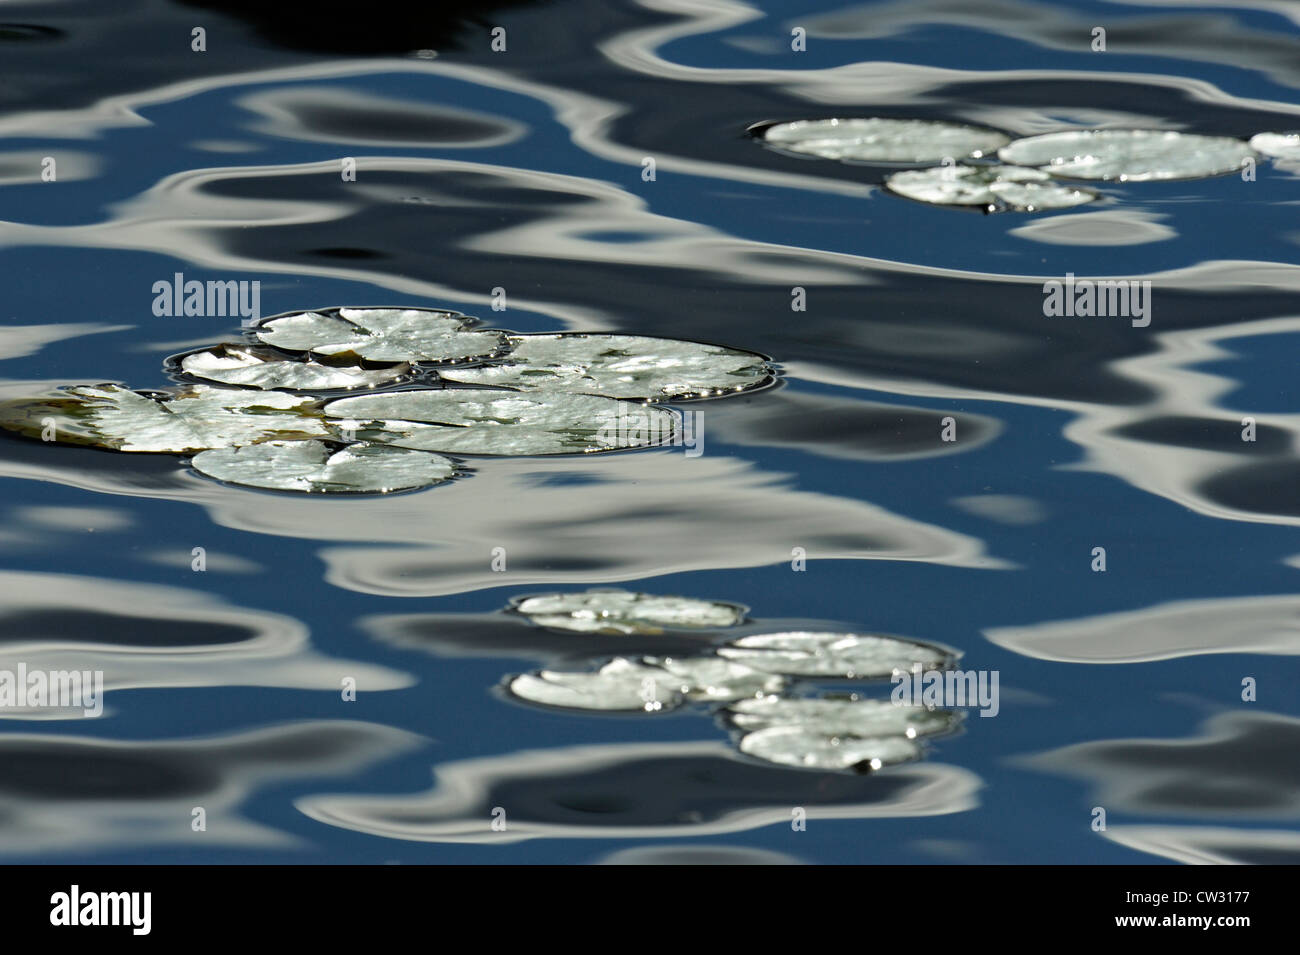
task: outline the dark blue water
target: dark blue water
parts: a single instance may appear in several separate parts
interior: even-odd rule
[[[1300,127],[1300,6],[996,2],[539,4],[411,14],[375,9],[353,30],[329,16],[280,23],[251,3],[8,4],[0,40],[12,80],[0,101],[0,257],[6,278],[0,342],[5,397],[51,381],[166,386],[165,356],[237,334],[237,319],[153,316],[153,282],[172,278],[260,280],[263,314],[345,303],[455,308],[514,331],[600,330],[716,341],[770,355],[785,371],[782,388],[703,404],[704,455],[665,449],[591,458],[475,460],[473,478],[414,494],[344,499],[294,497],[215,484],[168,456],[119,455],[0,437],[0,665],[102,668],[109,688],[98,720],[1,710],[0,850],[13,862],[583,862],[703,849],[724,858],[818,862],[1025,862],[1296,861],[1299,856],[1300,467],[1294,353],[1300,326],[1296,170],[1262,160],[1255,176],[1099,186],[1100,202],[1062,213],[985,215],[905,201],[879,190],[886,169],[793,158],[760,148],[744,132],[756,122],[851,115],[957,120],[1026,135],[1079,125],[1156,128],[1239,137]],[[575,643],[497,613],[516,595],[594,586],[734,601],[751,607],[751,631],[813,623],[906,635],[959,648],[964,667],[1001,673],[1001,711],[929,746],[926,759],[863,776],[782,769],[740,757],[706,709],[644,717],[594,716],[524,707],[499,691],[507,674],[629,651],[618,636]],[[1150,280],[1153,322],[1044,317],[1042,283],[1066,274]],[[393,615],[429,615],[413,638],[384,622]],[[43,156],[57,158],[58,181],[38,181]],[[207,29],[207,52],[190,50],[192,27]],[[341,158],[358,159],[356,182],[341,181]],[[511,555],[505,574],[489,567],[496,546]],[[511,820],[505,834],[489,829],[494,806]],[[1241,441],[1242,417],[1257,419],[1257,441]],[[1094,26],[1107,29],[1107,51],[1089,49]],[[790,50],[793,27],[807,30],[807,52]],[[807,312],[791,312],[794,286],[807,290]],[[506,28],[507,50],[491,50],[491,27]],[[808,810],[807,830],[791,829],[792,807]],[[191,570],[192,548],[206,549],[207,572]],[[493,288],[507,290],[508,310],[491,311]],[[357,679],[357,700],[341,701],[343,678]],[[934,440],[950,414],[959,440]]]

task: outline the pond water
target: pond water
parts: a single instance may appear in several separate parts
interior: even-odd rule
[[[0,98],[1,397],[74,382],[168,388],[167,356],[239,336],[237,315],[155,315],[156,282],[259,281],[261,315],[344,304],[456,309],[513,332],[596,331],[713,342],[770,356],[783,373],[777,388],[687,404],[700,442],[605,455],[471,458],[463,480],[388,496],[293,495],[218,484],[174,456],[117,454],[0,435],[0,668],[102,670],[103,715],[0,707],[0,852],[15,862],[507,862],[689,861],[957,863],[1300,861],[1300,470],[1294,354],[1300,337],[1299,166],[1263,158],[1241,174],[1163,182],[1088,182],[1098,199],[1060,212],[988,214],[906,200],[881,188],[896,166],[844,163],[765,149],[747,132],[756,124],[857,115],[956,122],[1027,136],[1073,128],[1141,128],[1240,138],[1300,128],[1297,7],[1276,3],[897,0],[865,4],[663,0],[491,4],[418,12],[324,5],[312,18],[242,2],[6,3],[0,37],[8,74]],[[861,774],[792,768],[738,752],[737,735],[706,702],[634,715],[541,708],[510,697],[509,679],[541,668],[586,670],[614,656],[699,654],[742,635],[805,630],[891,634],[956,650],[962,670],[997,676],[998,704],[923,742],[921,758]],[[749,608],[739,627],[638,636],[549,630],[503,610],[519,597],[602,587],[727,602]],[[1067,278],[1146,281],[1149,320],[1045,313],[1045,283]],[[808,679],[792,693],[850,691],[887,699],[891,683]]]

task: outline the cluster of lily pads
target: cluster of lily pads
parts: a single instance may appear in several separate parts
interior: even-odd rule
[[[1300,158],[1300,133],[1259,133],[1248,142],[1233,138],[1141,129],[1072,130],[1015,139],[997,130],[947,122],[883,118],[850,118],[794,121],[755,129],[763,144],[787,154],[861,163],[932,166],[894,172],[883,180],[886,188],[899,195],[926,203],[980,208],[988,212],[1007,211],[1030,212],[1069,208],[1097,200],[1098,193],[1061,180],[1140,182],[1208,177],[1240,170],[1247,161],[1266,156],[1287,162]]]
[[[922,738],[953,731],[962,717],[957,711],[899,704],[854,693],[828,693],[811,697],[797,692],[800,681],[868,681],[884,679],[918,665],[927,670],[951,668],[959,654],[946,648],[885,635],[836,632],[793,631],[745,634],[725,644],[682,656],[618,656],[591,670],[540,670],[508,678],[505,689],[514,697],[529,704],[561,709],[652,714],[694,705],[718,706],[717,714],[736,735],[736,744],[741,753],[775,764],[805,769],[866,772],[922,756]],[[745,621],[747,608],[731,603],[595,589],[584,593],[556,593],[517,599],[508,609],[550,630],[623,635],[725,629]]]
[[[776,374],[764,356],[716,345],[641,336],[578,333],[526,334],[476,328],[476,319],[437,309],[340,307],[277,315],[249,330],[246,341],[213,345],[168,359],[168,371],[187,384],[167,391],[135,391],[114,383],[61,387],[48,393],[0,402],[0,428],[49,441],[131,452],[190,454],[195,471],[232,484],[289,491],[375,493],[421,488],[447,481],[464,471],[449,455],[545,455],[605,452],[673,443],[679,435],[681,415],[661,403],[729,395],[769,385]]]

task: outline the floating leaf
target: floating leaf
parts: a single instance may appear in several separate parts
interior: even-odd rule
[[[762,356],[730,348],[688,341],[638,336],[566,333],[510,336],[511,354],[494,364],[442,374],[443,379],[460,383],[532,391],[584,393],[622,399],[670,400],[712,396],[750,390],[772,381],[772,369]]]
[[[900,736],[910,739],[947,732],[953,728],[961,716],[954,711],[898,704],[888,700],[847,697],[800,698],[771,696],[738,701],[729,707],[726,714],[732,724],[741,729],[753,731],[781,725],[797,726],[808,732],[830,737],[871,737]]]
[[[665,630],[710,629],[734,626],[745,619],[746,609],[734,604],[673,596],[661,596],[618,590],[595,590],[579,593],[558,593],[533,596],[514,601],[509,610],[527,616],[533,624],[552,629],[567,630],[583,633],[660,634]]]
[[[710,655],[695,657],[669,658],[646,657],[639,660],[616,658],[594,672],[545,670],[515,678],[509,685],[511,692],[522,699],[543,705],[615,711],[640,710],[650,712],[674,708],[686,701],[728,702],[763,696],[784,689],[785,682],[782,677]]]
[[[192,376],[221,383],[270,390],[279,389],[308,392],[377,387],[397,381],[409,374],[410,365],[402,364],[374,369],[345,365],[329,365],[310,360],[288,359],[268,348],[258,348],[235,344],[220,344],[183,356],[179,363],[180,370]]]
[[[1256,157],[1254,150],[1244,142],[1233,138],[1205,136],[1168,131],[1107,129],[1058,132],[1017,140],[999,150],[998,156],[1003,162],[1042,168],[1058,176],[1089,180],[1148,181],[1196,178],[1218,175],[1240,169],[1245,159]]]
[[[269,319],[256,329],[256,335],[263,343],[290,351],[312,353],[324,356],[354,357],[379,362],[417,362],[436,363],[480,360],[501,354],[509,348],[503,332],[470,330],[476,321],[459,313],[439,310],[407,308],[342,308],[296,313]]]
[[[744,636],[717,650],[720,655],[766,671],[790,675],[866,679],[890,676],[896,670],[908,670],[915,662],[927,669],[943,669],[952,662],[952,655],[942,648],[891,637],[827,632],[785,632]]]
[[[509,691],[525,701],[548,706],[608,711],[631,711],[654,712],[672,709],[684,703],[684,696],[677,690],[678,681],[670,678],[661,668],[641,664],[624,658],[617,658],[594,672],[580,672],[543,670],[535,674],[523,674],[509,683]]]
[[[338,449],[319,441],[292,441],[288,442],[269,442],[244,447],[207,450],[195,456],[191,463],[199,472],[222,481],[241,485],[278,490],[333,493],[381,493],[425,487],[448,480],[456,474],[455,462],[438,454],[380,445],[358,443]]]
[[[784,678],[775,674],[760,671],[743,664],[713,656],[670,658],[645,657],[642,661],[644,665],[662,670],[666,675],[662,679],[675,684],[676,690],[691,701],[735,701],[764,696],[782,690],[786,684]]]
[[[130,452],[188,453],[212,448],[254,444],[274,440],[299,440],[330,435],[315,400],[278,392],[253,392],[194,385],[174,394],[146,395],[112,384],[93,386],[72,386],[46,397],[0,403],[0,427],[38,438],[50,434],[60,443],[79,444]]]
[[[927,203],[942,205],[977,206],[989,211],[1039,211],[1074,207],[1097,199],[1096,193],[1055,182],[1047,173],[1034,169],[1006,165],[977,166],[957,165],[894,173],[884,181],[888,189],[904,197]]]
[[[995,130],[944,122],[879,118],[854,118],[799,121],[774,125],[763,131],[763,142],[779,150],[830,159],[865,162],[896,163],[937,162],[947,158],[978,158],[992,153],[1009,141],[1009,137]]]
[[[677,438],[679,416],[673,411],[596,396],[563,394],[531,395],[502,394],[467,390],[421,390],[343,398],[330,402],[324,409],[339,428],[356,432],[361,439],[421,450],[484,455],[542,455],[592,452],[661,445]]]
[[[749,733],[740,740],[739,747],[742,753],[773,763],[807,769],[868,771],[919,758],[922,748],[913,740],[900,736],[858,738],[854,737],[829,737],[797,725],[779,725]]]
[[[1257,134],[1250,139],[1248,145],[1257,152],[1276,159],[1289,160],[1295,160],[1300,159],[1300,132],[1278,133],[1267,132]]]

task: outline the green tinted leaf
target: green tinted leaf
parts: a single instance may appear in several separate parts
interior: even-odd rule
[[[580,453],[653,446],[670,442],[678,435],[678,415],[668,410],[596,396],[563,394],[518,395],[458,389],[397,392],[337,399],[324,407],[338,428],[354,430],[361,439],[403,447],[448,453],[494,455],[538,455]]]
[[[532,596],[515,601],[509,609],[525,616],[533,623],[547,628],[587,633],[654,634],[668,630],[721,628],[733,626],[743,621],[746,609],[734,604],[673,596],[661,596],[618,590],[595,590],[581,593],[560,593]]]
[[[907,198],[932,204],[982,207],[987,211],[1017,211],[1030,212],[1073,207],[1097,199],[1096,193],[1053,181],[1049,175],[1038,170],[1005,165],[975,166],[956,165],[928,169],[902,171],[889,176],[884,182],[888,189]]]
[[[267,320],[255,331],[262,343],[292,351],[310,352],[322,356],[345,356],[381,362],[420,362],[435,363],[477,360],[501,354],[509,347],[503,332],[471,330],[474,320],[458,313],[431,309],[345,307],[297,313]]]
[[[999,150],[998,156],[1003,162],[1038,167],[1060,177],[1092,180],[1147,181],[1198,178],[1222,174],[1240,169],[1245,159],[1256,157],[1256,153],[1244,142],[1233,138],[1196,135],[1169,131],[1108,129],[1058,132],[1017,140]]]
[[[569,333],[510,336],[511,354],[493,364],[443,373],[442,378],[459,383],[534,391],[583,393],[623,399],[667,400],[713,396],[753,389],[771,381],[774,372],[762,356],[734,349],[687,341],[637,336]]]
[[[792,675],[864,679],[888,677],[896,670],[910,670],[913,664],[921,664],[924,669],[943,669],[952,663],[952,655],[942,648],[887,636],[826,632],[785,632],[744,636],[719,649],[718,653],[727,658],[770,672]]]
[[[878,118],[849,118],[789,122],[768,127],[763,134],[763,142],[779,150],[830,159],[865,162],[894,163],[938,162],[944,159],[978,158],[992,153],[1009,141],[1009,137],[994,130],[952,123],[917,120]]]
[[[195,456],[191,464],[201,473],[229,483],[276,490],[328,493],[382,493],[430,486],[451,479],[457,471],[451,459],[427,452],[361,443],[339,448],[317,441],[269,442],[245,447],[208,450]]]
[[[410,372],[409,364],[401,364],[375,369],[369,369],[348,365],[326,365],[312,360],[288,359],[272,350],[233,344],[221,344],[184,356],[179,363],[181,370],[192,376],[220,383],[269,390],[279,389],[307,392],[379,387],[399,380]]]

